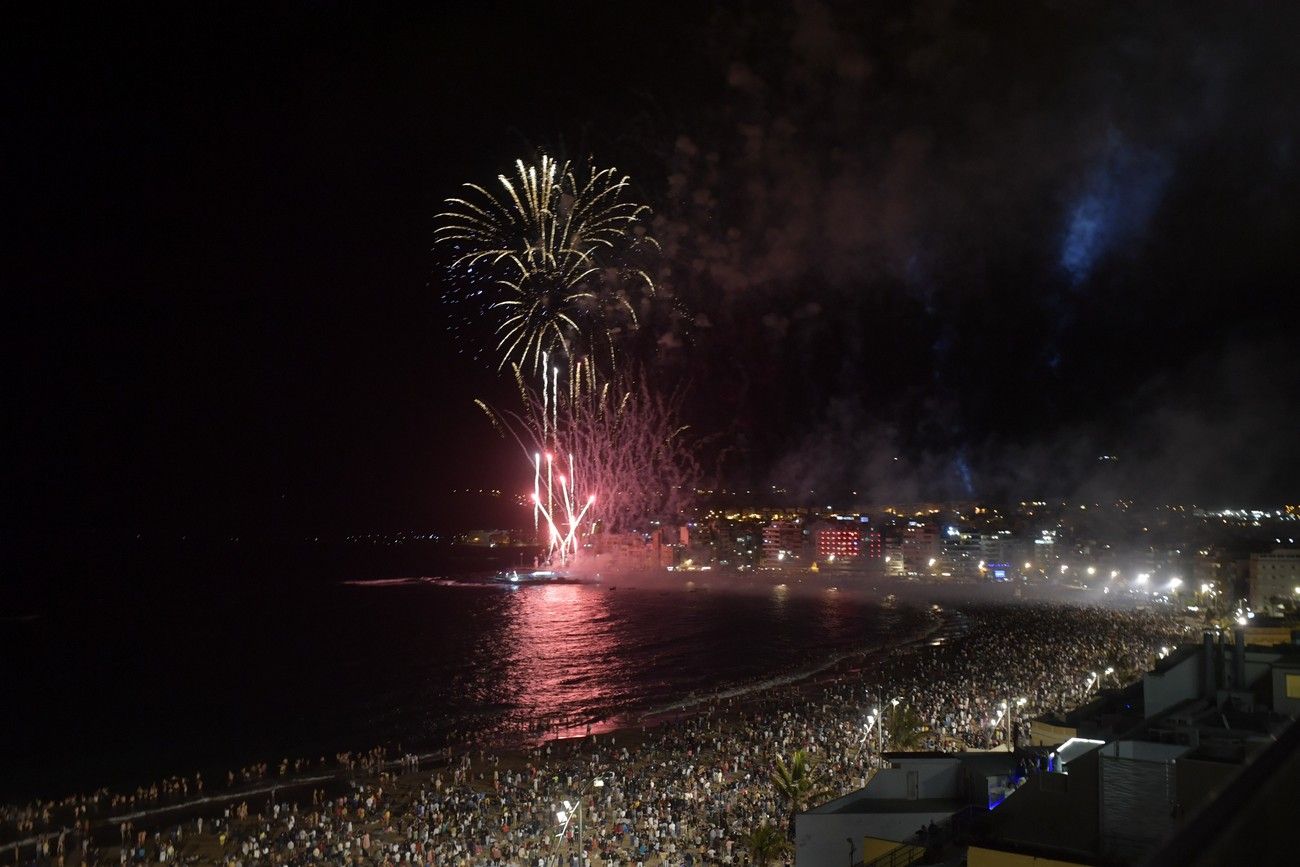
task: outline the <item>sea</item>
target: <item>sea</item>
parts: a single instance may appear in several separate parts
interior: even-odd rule
[[[1,622],[0,799],[10,803],[87,791],[105,785],[120,791],[173,775],[203,774],[209,780],[254,763],[327,756],[381,745],[412,752],[434,749],[474,731],[507,738],[580,734],[630,724],[716,693],[742,694],[773,680],[810,676],[848,654],[885,646],[916,630],[921,613],[892,606],[877,593],[822,583],[777,585],[773,579],[659,572],[651,575],[603,575],[594,583],[515,584],[490,579],[510,558],[429,548],[421,557],[381,550],[334,552],[310,545],[287,551],[201,549],[67,560],[63,568],[86,568],[80,575],[53,574],[8,599]]]

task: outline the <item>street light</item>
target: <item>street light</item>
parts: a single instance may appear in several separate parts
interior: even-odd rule
[[[1006,713],[1007,741],[1010,751],[1014,750],[1013,733],[1013,708],[1019,708],[1027,705],[1027,698],[1023,697],[1017,697],[1012,704],[1006,701],[1002,702],[1001,706]]]
[[[583,800],[591,788],[602,788],[605,784],[604,778],[598,776],[586,787],[580,795],[576,804],[566,800],[562,801],[564,809],[556,812],[556,818],[561,827],[557,837],[562,839],[567,832],[573,819],[577,819],[578,840],[581,860],[585,862],[584,822],[583,811],[584,804]]]

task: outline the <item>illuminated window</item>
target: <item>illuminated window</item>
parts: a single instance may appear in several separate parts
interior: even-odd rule
[[[1286,694],[1287,698],[1300,698],[1300,675],[1292,674],[1286,674]]]

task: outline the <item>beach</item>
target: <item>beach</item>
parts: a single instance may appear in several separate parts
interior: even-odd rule
[[[533,864],[578,851],[576,825],[557,838],[556,813],[585,796],[584,833],[593,864],[741,863],[744,835],[759,823],[785,823],[784,808],[766,779],[777,756],[808,748],[835,789],[846,791],[861,786],[879,761],[876,737],[864,724],[872,708],[897,697],[927,720],[923,747],[1005,748],[1005,734],[1042,710],[1062,710],[1081,699],[1082,673],[1104,662],[1136,670],[1177,628],[1157,614],[1034,604],[927,610],[925,626],[876,654],[870,646],[808,670],[657,708],[638,722],[587,735],[470,743],[418,755],[391,748],[281,768],[257,766],[246,780],[210,781],[200,800],[193,780],[171,791],[122,801],[102,792],[52,806],[21,832],[6,815],[6,841],[20,836],[29,855],[54,841],[48,863],[57,863],[58,833],[63,830],[64,863],[110,863],[145,858],[213,863],[359,863]],[[1000,701],[1014,694],[1027,698],[1013,726],[988,726]]]

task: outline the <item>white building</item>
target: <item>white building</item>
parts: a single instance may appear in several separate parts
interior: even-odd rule
[[[1270,552],[1250,555],[1248,578],[1249,601],[1252,609],[1262,609],[1272,597],[1295,599],[1300,595],[1300,549],[1277,548]]]
[[[956,816],[982,815],[1000,803],[1012,789],[1018,757],[1008,752],[918,753],[885,753],[890,765],[874,775],[864,788],[796,815],[795,822],[796,864],[800,867],[839,867],[846,864],[865,862],[897,850],[898,864],[913,863],[904,856],[924,853],[923,847],[917,853],[918,832],[931,826],[948,823]]]
[[[762,564],[767,567],[794,566],[802,562],[804,558],[804,545],[803,528],[797,522],[776,521],[763,528]]]

